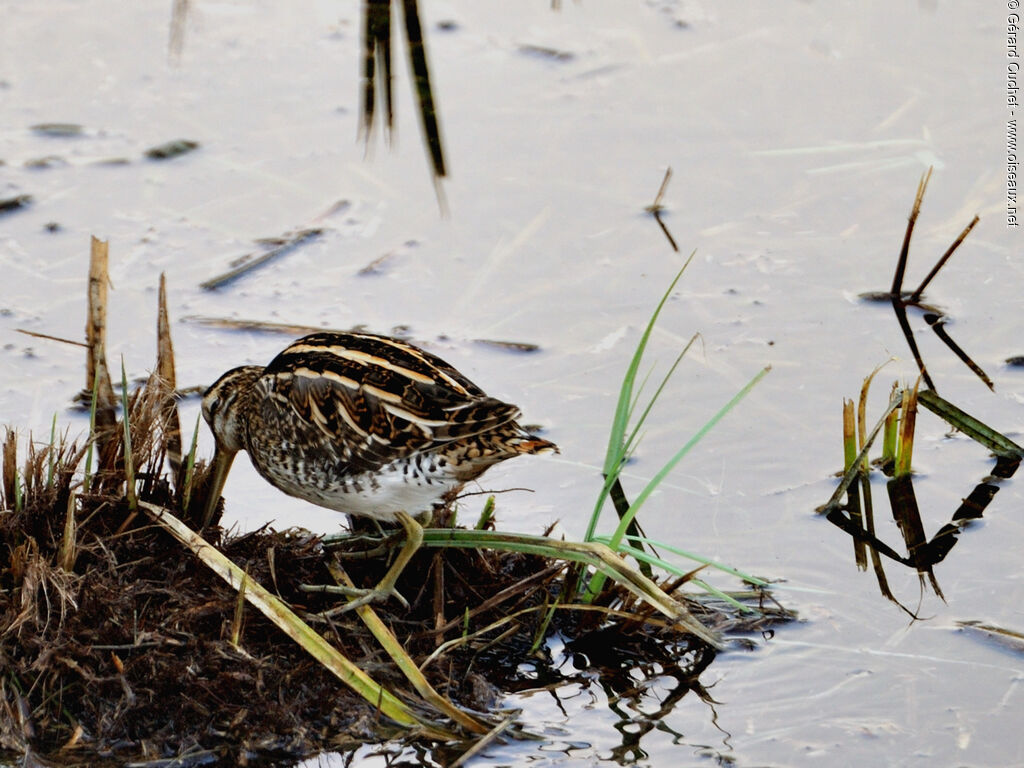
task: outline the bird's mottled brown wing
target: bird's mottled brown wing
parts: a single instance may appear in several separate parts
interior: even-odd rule
[[[398,340],[369,334],[318,333],[299,339],[279,354],[266,369],[258,384],[264,394],[261,421],[277,430],[290,430],[289,438],[333,455],[356,470],[374,470],[389,462],[458,439],[484,433],[517,418],[519,408],[490,397],[443,360]]]

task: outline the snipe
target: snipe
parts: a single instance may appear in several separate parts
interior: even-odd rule
[[[224,373],[203,395],[202,412],[216,439],[204,520],[209,524],[236,452],[245,450],[259,474],[281,491],[330,509],[387,522],[399,521],[408,537],[391,567],[376,587],[365,591],[347,607],[398,595],[394,583],[422,541],[422,527],[414,516],[431,512],[433,506],[497,463],[520,454],[558,452],[555,444],[527,433],[515,421],[521,411],[515,406],[490,397],[445,361],[401,340],[368,333],[322,333],[302,337],[283,350],[268,366],[243,366]]]

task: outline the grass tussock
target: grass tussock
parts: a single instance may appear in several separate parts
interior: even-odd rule
[[[397,586],[410,603],[338,612],[345,599],[326,586],[375,585],[387,568],[391,534],[330,540],[301,530],[231,533],[214,526],[200,532],[207,465],[182,448],[164,290],[158,319],[160,358],[147,382],[129,394],[125,375],[117,398],[102,354],[105,297],[96,289],[101,277],[90,281],[89,392],[91,434],[77,442],[53,430],[49,442],[23,441],[9,428],[3,436],[0,491],[0,749],[90,766],[105,757],[146,762],[178,757],[178,764],[241,764],[265,757],[294,758],[396,736],[429,739],[452,760],[495,732],[514,737],[517,729],[493,713],[504,693],[596,671],[622,683],[622,697],[641,696],[633,676],[639,668],[678,679],[680,690],[705,695],[696,678],[717,652],[671,612],[678,602],[706,633],[758,629],[784,616],[782,610],[738,611],[734,599],[694,601],[678,595],[651,603],[646,579],[630,572],[622,559],[580,544],[571,556],[535,546],[534,538],[509,536],[503,549],[490,517],[474,532],[483,546],[447,545],[441,529],[427,529],[428,541],[406,569]],[[585,567],[602,568],[611,576],[601,594],[586,604],[575,604],[569,587]],[[546,639],[557,635],[567,655],[587,663],[557,665]],[[336,654],[333,661],[314,655],[297,635]],[[220,571],[210,564],[213,549],[231,561]]]

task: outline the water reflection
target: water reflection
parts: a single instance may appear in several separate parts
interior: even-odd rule
[[[883,558],[917,571],[923,588],[927,583],[938,597],[945,599],[932,567],[945,559],[970,521],[980,519],[999,490],[999,482],[1013,476],[1024,457],[1024,449],[939,396],[932,390],[926,390],[910,398],[895,392],[888,410],[869,437],[861,427],[861,454],[848,463],[847,472],[832,498],[822,509],[827,519],[853,538],[856,563],[859,569],[866,571],[868,554],[881,592],[915,619],[918,615],[898,600],[889,587],[883,566]],[[994,457],[994,465],[990,474],[979,480],[952,513],[949,520],[929,538],[922,520],[909,467],[909,454],[912,448],[915,412],[913,407],[908,410],[908,403],[920,402],[951,425],[990,450]],[[886,490],[893,519],[902,538],[903,554],[877,537],[867,454],[874,438],[884,426],[887,433],[901,410],[904,426],[910,426],[901,437],[901,449],[907,453],[894,459],[887,439],[878,467],[887,477]],[[845,491],[846,504],[839,503]],[[895,426],[890,437],[895,441]]]
[[[832,498],[822,509],[829,521],[853,537],[856,567],[866,571],[868,555],[881,593],[916,619],[917,615],[895,597],[886,579],[882,558],[917,570],[922,588],[929,584],[935,595],[945,599],[933,569],[950,553],[963,529],[972,520],[980,519],[999,489],[998,482],[1014,475],[1024,453],[1022,448],[939,396],[921,355],[907,317],[908,308],[919,308],[932,331],[990,390],[995,390],[992,380],[952,338],[945,329],[947,318],[942,310],[921,301],[924,291],[980,220],[975,214],[913,292],[903,290],[911,239],[931,173],[931,167],[921,177],[908,220],[890,292],[862,294],[862,299],[891,302],[897,322],[914,358],[926,388],[923,392],[898,391],[895,384],[888,409],[870,436],[865,433],[864,410],[867,391],[874,373],[864,382],[857,419],[858,440],[854,438],[853,402],[846,404],[844,431],[846,435],[846,475]],[[910,468],[917,399],[953,427],[988,448],[995,457],[994,470],[975,485],[946,523],[929,539],[921,518]],[[877,537],[867,452],[881,428],[886,429],[881,458],[875,463],[888,478],[886,488],[890,509],[902,540],[903,555]],[[902,432],[897,440],[897,418]],[[847,502],[838,503],[845,492]]]

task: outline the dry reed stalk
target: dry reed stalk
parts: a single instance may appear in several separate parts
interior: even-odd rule
[[[115,398],[106,358],[106,315],[109,279],[108,266],[109,244],[92,236],[88,285],[88,310],[86,328],[86,338],[88,346],[85,391],[92,391],[95,381],[97,398],[96,425],[99,432],[115,425]]]

